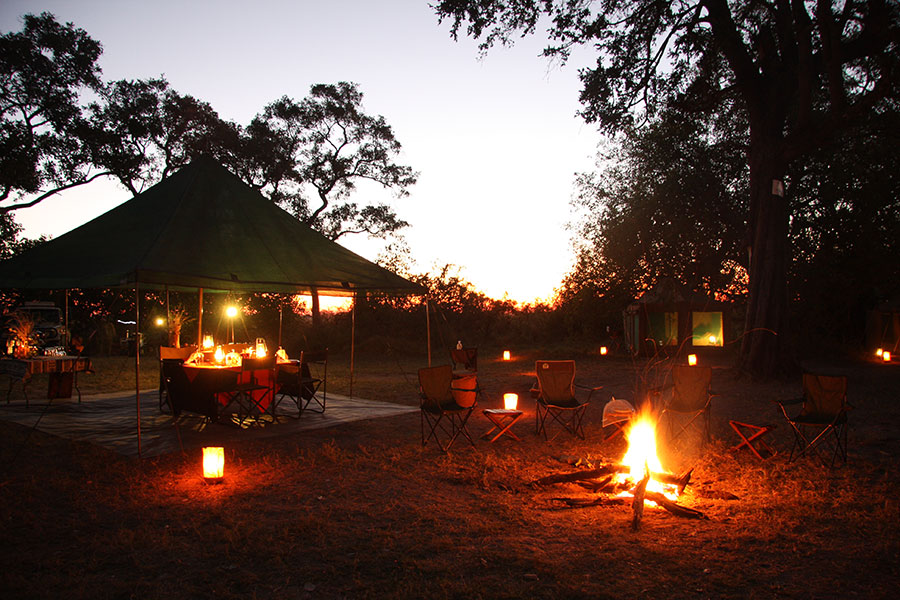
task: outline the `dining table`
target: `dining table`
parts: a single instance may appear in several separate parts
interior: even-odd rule
[[[280,365],[297,364],[296,360],[285,360],[279,359],[272,368],[251,370],[244,370],[238,365],[218,364],[214,362],[184,363],[183,368],[188,380],[193,383],[200,378],[212,378],[221,382],[218,389],[213,389],[219,404],[225,407],[231,400],[230,389],[236,384],[248,383],[253,379],[261,386],[269,388],[271,394],[264,390],[255,390],[250,393],[254,402],[263,412],[268,409],[279,387],[276,374]],[[232,374],[237,374],[236,382]],[[217,378],[216,373],[224,375]]]
[[[15,382],[21,382],[24,396],[26,401],[26,408],[29,404],[28,386],[33,376],[39,374],[49,374],[47,399],[62,398],[71,398],[73,389],[77,392],[79,404],[81,400],[81,395],[77,380],[77,372],[93,372],[91,359],[87,357],[68,355],[59,356],[38,356],[27,358],[0,358],[0,374],[6,374],[10,377],[7,395],[7,403],[9,403],[12,390]]]

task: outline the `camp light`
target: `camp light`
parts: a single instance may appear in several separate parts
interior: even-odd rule
[[[504,409],[509,410],[517,410],[517,406],[518,396],[516,393],[504,393],[503,397],[504,403]]]
[[[689,354],[687,357],[689,367],[690,366],[695,366],[697,363],[697,355],[695,354]]]
[[[203,457],[202,462],[204,479],[209,483],[218,483],[222,481],[224,477],[224,447],[203,447]]]
[[[503,359],[504,361],[508,361],[511,359],[511,355],[509,350],[504,350],[503,353]]]
[[[882,357],[884,362],[886,362],[886,363],[891,361],[891,352],[889,351],[883,351]]]
[[[599,351],[600,355],[604,355],[603,356],[607,355],[608,351],[608,348],[605,346],[601,346]]]
[[[155,321],[155,324],[158,326],[163,326],[165,323],[165,319],[162,317],[157,317]]]

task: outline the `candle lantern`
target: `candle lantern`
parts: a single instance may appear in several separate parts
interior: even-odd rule
[[[697,355],[695,354],[689,354],[687,358],[688,360],[688,365],[693,366],[697,364]]]
[[[267,354],[267,346],[264,338],[258,337],[255,344],[255,354],[257,358],[264,358]]]
[[[503,359],[504,361],[508,361],[511,359],[511,355],[509,350],[504,350],[503,353]]]
[[[509,410],[517,410],[517,406],[518,396],[516,393],[505,393],[503,397],[504,403],[504,409]]]
[[[600,355],[604,355],[603,356],[607,355],[608,351],[608,348],[605,346],[601,346],[600,349]]]
[[[222,481],[224,476],[224,447],[203,447],[203,476],[206,481],[210,483],[217,483]]]
[[[883,358],[883,350],[882,348],[878,348],[875,353],[877,357],[881,358],[882,356]]]
[[[891,360],[891,353],[892,352],[884,350],[882,355],[883,361],[887,363],[892,361]]]
[[[225,354],[222,346],[217,346],[215,350],[214,357],[216,364],[222,364],[225,358]]]
[[[204,349],[212,349],[214,345],[214,341],[212,336],[210,335],[205,335],[202,341],[202,345]]]

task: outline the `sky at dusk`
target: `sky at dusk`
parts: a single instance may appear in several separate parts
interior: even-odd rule
[[[494,48],[480,61],[475,42],[469,39],[451,40],[448,23],[440,24],[426,0],[235,1],[37,0],[4,0],[0,5],[0,31],[20,31],[22,14],[50,11],[62,22],[72,22],[104,45],[100,63],[105,81],[165,76],[175,90],[207,102],[223,117],[245,126],[268,103],[284,95],[302,100],[313,83],[358,82],[366,113],[384,116],[404,148],[398,160],[421,173],[408,197],[397,199],[375,187],[361,186],[354,197],[361,202],[371,194],[390,202],[400,217],[411,224],[403,233],[415,259],[414,272],[433,271],[446,263],[461,266],[459,274],[489,296],[524,301],[549,299],[573,261],[567,224],[575,173],[593,169],[599,133],[575,115],[579,108],[577,68],[589,64],[590,55],[577,56],[562,68],[538,56],[543,46],[540,38],[527,38],[511,48]],[[94,183],[16,214],[28,238],[44,234],[58,236],[131,198],[130,193],[112,183]],[[342,244],[374,261],[383,244],[358,236],[340,239]]]

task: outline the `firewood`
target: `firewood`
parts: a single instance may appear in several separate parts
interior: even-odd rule
[[[539,478],[531,484],[541,486],[558,483],[564,483],[594,479],[615,473],[628,472],[629,468],[623,465],[607,464],[597,468],[569,473],[554,474]]]
[[[644,495],[647,499],[655,502],[660,506],[676,516],[694,519],[707,519],[706,515],[699,511],[676,503],[667,498],[659,492],[647,491]]]
[[[610,475],[599,481],[581,481],[575,482],[580,486],[595,493],[613,493],[617,485],[612,482],[614,475]]]
[[[632,503],[633,516],[632,521],[632,530],[635,531],[639,530],[643,513],[646,488],[651,476],[649,469],[647,469],[644,476],[635,488]]]

